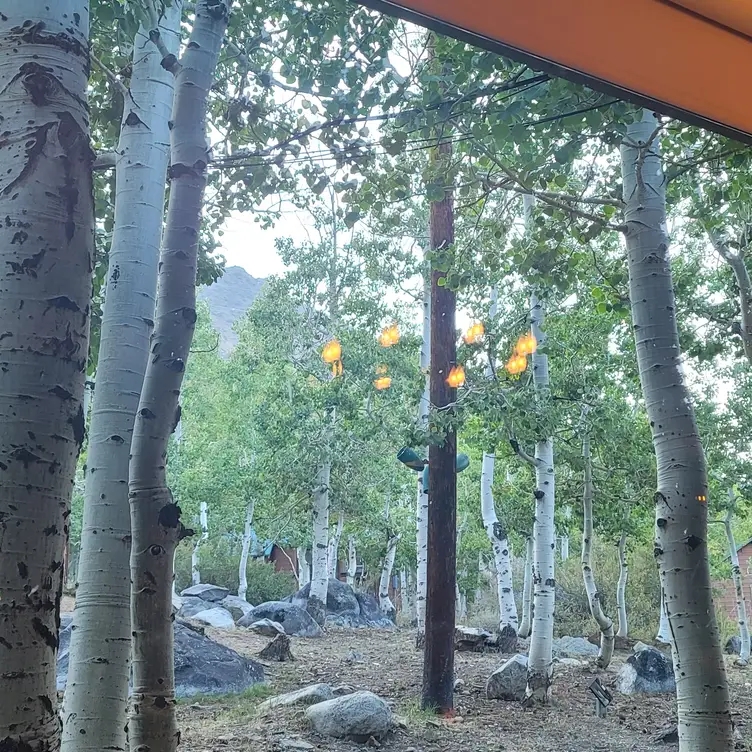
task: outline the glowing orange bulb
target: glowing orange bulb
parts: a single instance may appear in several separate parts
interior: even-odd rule
[[[400,336],[397,324],[393,324],[393,325],[384,329],[379,336],[379,343],[384,347],[389,347],[399,342]]]
[[[452,367],[448,376],[446,382],[450,387],[455,388],[462,386],[465,382],[465,372],[463,366],[455,366]]]
[[[382,376],[374,380],[373,384],[377,390],[383,390],[388,389],[391,385],[391,378],[387,376]]]
[[[535,336],[531,333],[523,335],[518,339],[515,351],[519,354],[524,356],[531,355],[537,350],[537,342]]]
[[[520,354],[516,354],[506,364],[506,368],[509,373],[513,375],[517,375],[523,372],[527,366],[527,360],[525,356]]]
[[[341,359],[341,346],[338,340],[334,339],[325,344],[322,351],[322,358],[325,363],[335,363]]]
[[[485,331],[484,326],[481,322],[476,322],[471,326],[463,337],[464,341],[468,344],[472,344],[479,340],[483,336]]]

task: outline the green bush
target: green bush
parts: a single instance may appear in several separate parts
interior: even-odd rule
[[[201,545],[199,552],[199,566],[202,582],[215,584],[229,589],[232,594],[237,593],[239,582],[240,542],[222,536],[209,539]],[[253,604],[280,599],[289,595],[297,590],[297,581],[290,572],[277,572],[272,564],[249,558],[246,572],[248,581],[247,600]],[[192,544],[190,540],[178,546],[175,565],[176,575],[176,585],[178,592],[191,585],[191,562]]]

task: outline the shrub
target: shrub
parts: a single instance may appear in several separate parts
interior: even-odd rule
[[[201,581],[227,588],[233,593],[237,593],[239,584],[240,542],[225,536],[219,536],[205,541],[199,550]],[[254,605],[264,602],[284,598],[297,590],[297,581],[290,572],[277,572],[272,564],[249,558],[246,572],[248,581],[247,600]],[[176,576],[176,585],[178,592],[191,585],[191,562],[192,544],[190,540],[178,547],[175,564]]]

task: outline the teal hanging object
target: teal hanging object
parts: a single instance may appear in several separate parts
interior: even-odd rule
[[[419,454],[412,449],[404,446],[397,454],[397,459],[411,470],[418,472],[422,471],[427,464],[427,460],[423,459]]]
[[[460,473],[469,467],[470,461],[469,456],[463,452],[456,455],[456,461],[455,472]],[[429,467],[427,463],[423,469],[422,478],[423,489],[427,492],[428,486],[428,475]]]

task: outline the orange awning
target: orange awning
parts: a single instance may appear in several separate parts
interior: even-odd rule
[[[493,51],[551,73],[715,131],[752,144],[752,106],[749,95],[752,72],[752,0],[547,0],[361,0],[363,4]]]

